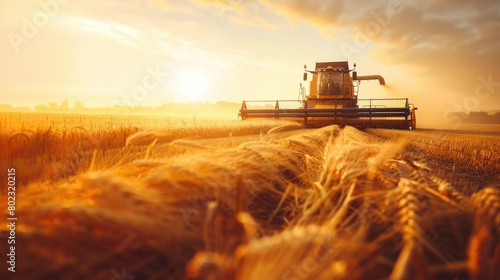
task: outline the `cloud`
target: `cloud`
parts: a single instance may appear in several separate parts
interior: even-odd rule
[[[368,54],[368,58],[372,59],[374,64],[396,67],[408,74],[391,83],[397,84],[400,94],[409,97],[420,106],[424,115],[431,110],[444,112],[448,111],[493,110],[500,106],[500,69],[497,62],[500,57],[500,37],[497,32],[500,28],[500,2],[491,0],[469,1],[464,0],[454,1],[435,0],[415,1],[395,0],[384,2],[368,2],[359,0],[343,1],[335,1],[336,6],[330,6],[314,0],[293,2],[277,0],[260,0],[264,5],[291,22],[305,22],[315,27],[323,34],[329,36],[338,44],[343,56]]]
[[[442,51],[449,55],[455,53],[459,54],[490,55],[498,54],[498,49],[500,37],[496,35],[500,22],[500,3],[493,0],[484,0],[474,1],[460,0],[451,2],[443,0],[432,1],[426,0],[417,3],[411,0],[393,0],[386,2],[368,2],[360,0],[341,1],[299,0],[288,1],[282,0],[252,0],[248,1],[234,0],[190,0],[194,3],[212,7],[214,12],[220,16],[224,16],[235,23],[256,26],[277,28],[286,26],[279,19],[284,19],[291,23],[304,22],[316,27],[319,31],[337,38],[342,37],[348,39],[361,35],[382,48],[390,47],[399,52],[410,54],[414,51],[417,55],[424,48],[430,53]]]
[[[420,79],[428,82],[427,87],[423,92],[427,94],[440,94],[440,91],[447,91],[453,100],[447,101],[451,104],[473,95],[479,79],[491,76],[493,81],[500,81],[500,69],[497,64],[500,57],[500,37],[497,32],[500,28],[500,2],[492,0],[469,1],[465,0],[452,1],[436,0],[413,1],[409,0],[393,0],[386,2],[368,2],[359,0],[337,1],[303,0],[305,1],[261,0],[258,2],[269,10],[291,22],[302,22],[315,26],[319,31],[331,36],[340,46],[339,51],[344,47],[344,57],[351,51],[360,53],[367,52],[381,64],[389,64],[399,66],[403,69],[414,69],[414,73],[420,76],[414,79]],[[500,88],[496,87],[496,95],[491,95],[487,102],[491,104],[500,104]]]
[[[71,1],[40,35],[27,46],[21,56],[4,58],[8,64],[13,64],[6,77],[18,75],[18,80],[7,78],[7,84],[20,83],[26,64],[33,73],[45,73],[46,65],[51,65],[53,78],[47,79],[43,74],[29,80],[57,81],[57,77],[65,77],[71,62],[89,66],[82,73],[112,72],[113,67],[118,68],[120,81],[140,78],[144,64],[159,61],[170,63],[173,69],[201,60],[209,69],[244,70],[246,66],[285,65],[293,52],[307,59],[326,59],[346,57],[363,65],[364,70],[381,74],[390,74],[389,68],[408,73],[405,81],[387,78],[392,81],[409,84],[413,81],[424,81],[422,98],[428,98],[428,94],[441,95],[444,91],[456,101],[474,93],[479,77],[492,77],[493,81],[500,81],[500,74],[497,62],[500,55],[500,2],[492,0],[467,1],[423,0],[391,0],[384,2],[353,0],[326,1],[318,0],[204,0],[174,1],[170,0],[104,0],[87,2]],[[32,15],[39,8],[33,4],[6,5],[0,13],[6,19],[0,30],[6,32],[21,30],[21,17]],[[488,104],[500,104],[499,89],[488,100]],[[88,79],[99,86],[103,78],[96,74]],[[43,69],[33,70],[32,61],[38,61]],[[4,40],[3,48],[9,53],[8,41]],[[125,72],[133,72],[124,80]],[[51,62],[58,61],[60,67]]]
[[[339,25],[339,18],[343,13],[345,5],[343,1],[333,1],[313,0],[307,1],[295,0],[291,1],[281,0],[261,0],[260,2],[266,7],[279,15],[295,21],[299,20],[308,22],[314,25],[323,26],[334,26]]]

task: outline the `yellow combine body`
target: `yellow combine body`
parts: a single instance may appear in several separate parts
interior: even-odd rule
[[[243,120],[253,118],[287,118],[301,121],[308,126],[321,126],[333,124],[348,125],[364,128],[369,127],[395,128],[412,130],[416,128],[415,107],[409,103],[407,98],[377,99],[358,99],[357,91],[361,80],[378,80],[381,85],[385,85],[385,80],[381,75],[358,76],[354,69],[350,70],[347,61],[340,62],[317,62],[315,70],[308,70],[305,66],[304,81],[308,80],[308,73],[312,74],[308,95],[299,94],[299,100],[247,101],[243,101],[239,114]]]

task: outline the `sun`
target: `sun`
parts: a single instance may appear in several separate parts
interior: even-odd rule
[[[197,102],[206,100],[210,85],[210,80],[207,74],[200,70],[187,70],[178,74],[177,81],[177,85],[176,85],[178,96],[177,100],[181,102]]]

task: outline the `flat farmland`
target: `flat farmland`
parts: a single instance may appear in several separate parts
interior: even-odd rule
[[[411,131],[376,129],[359,130],[352,127],[331,126],[309,130],[296,123],[281,121],[244,121],[148,116],[111,116],[2,113],[0,117],[0,159],[2,184],[6,185],[7,170],[15,169],[15,211],[20,223],[16,226],[16,276],[22,279],[112,279],[117,275],[125,279],[330,279],[495,279],[500,272],[500,136],[496,128],[485,131],[453,131],[422,129]],[[1,188],[2,201],[7,201],[8,188]],[[10,235],[5,228],[0,234]],[[4,216],[10,214],[4,206]]]

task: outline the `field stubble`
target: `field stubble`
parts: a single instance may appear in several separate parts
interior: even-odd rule
[[[164,129],[160,126],[140,129],[127,123],[114,129],[101,128],[93,135],[90,128],[67,130],[75,124],[42,126],[31,135],[23,131],[31,125],[9,131],[3,127],[0,139],[10,146],[3,158],[18,170],[32,168],[33,158],[46,165],[60,164],[50,175],[40,176],[33,172],[19,188],[18,216],[24,220],[17,232],[23,242],[19,247],[19,275],[25,279],[55,278],[60,279],[111,279],[111,271],[126,268],[127,275],[155,279],[496,279],[500,260],[500,197],[498,181],[499,138],[470,137],[412,131],[369,130],[365,132],[349,127],[332,126],[319,129],[301,129],[296,124],[279,122],[242,122],[233,125],[184,123]],[[72,170],[65,162],[75,153],[79,161]],[[23,143],[32,149],[30,154],[12,143]],[[96,145],[84,146],[87,138]],[[456,178],[441,170],[456,172]],[[34,142],[43,146],[36,151]],[[13,136],[24,140],[12,141]]]

